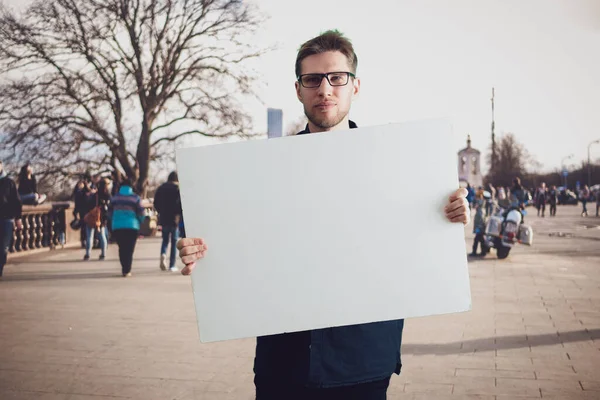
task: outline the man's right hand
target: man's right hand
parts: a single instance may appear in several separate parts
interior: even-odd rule
[[[207,246],[202,238],[182,238],[177,243],[177,248],[179,251],[179,255],[182,261],[185,265],[181,272],[184,275],[190,275],[195,267],[196,261],[203,258],[207,250]]]

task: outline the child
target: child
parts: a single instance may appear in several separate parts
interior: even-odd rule
[[[484,244],[484,236],[486,225],[486,220],[484,212],[484,196],[483,191],[479,191],[476,195],[474,203],[475,204],[476,212],[474,219],[474,223],[473,232],[475,235],[471,256],[477,256],[477,250],[478,244],[481,244],[481,251],[478,255],[485,255]]]

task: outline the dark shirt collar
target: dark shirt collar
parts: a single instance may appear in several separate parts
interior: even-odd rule
[[[297,133],[297,135],[305,134],[309,134],[312,132],[310,132],[308,124],[307,124],[304,130]],[[356,123],[350,120],[349,123],[349,128],[352,129],[357,128],[357,127]]]

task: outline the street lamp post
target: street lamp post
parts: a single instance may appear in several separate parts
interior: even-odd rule
[[[598,144],[600,143],[600,139],[595,140],[588,144],[588,187],[591,187],[591,164],[590,153],[590,149],[593,144]]]
[[[564,163],[565,160],[570,159],[574,157],[574,154],[569,154],[571,155],[562,158],[561,163],[562,169],[561,173],[562,175],[563,173],[565,190],[567,190],[567,176],[564,175],[564,171],[566,170]]]

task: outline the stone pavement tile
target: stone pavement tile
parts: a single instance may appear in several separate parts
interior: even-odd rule
[[[528,371],[534,371],[535,369],[532,358],[527,357],[495,357],[495,368],[499,370],[505,370]]]
[[[6,390],[0,388],[0,399],[5,400],[69,400],[68,395],[60,393],[46,393],[40,392],[20,391]],[[110,400],[109,398],[104,400]]]
[[[404,393],[426,393],[433,397],[439,394],[452,394],[453,384],[429,383],[407,383],[404,388]]]
[[[453,366],[456,368],[495,368],[495,361],[494,352],[486,352],[482,353],[463,354],[456,356]]]
[[[4,390],[22,391],[26,391],[48,393],[65,393],[69,392],[70,383],[73,381],[72,374],[68,373],[46,372],[38,372],[32,373],[29,371],[22,371],[2,370],[0,373],[0,388]]]
[[[418,383],[423,383],[434,382],[438,383],[451,384],[455,376],[455,369],[451,366],[447,367],[433,366],[428,367],[424,367],[403,369],[402,374],[392,381],[399,383],[397,384]]]
[[[537,399],[541,398],[541,394],[538,394],[538,396],[531,396],[511,395],[497,395],[495,396],[495,400],[512,400],[516,399],[521,400],[533,399]]]
[[[593,382],[587,381],[581,381],[581,385],[585,391],[597,391],[598,393],[599,399],[600,397],[600,375],[597,380]]]
[[[580,393],[551,393],[543,392],[543,399],[548,400],[597,400],[600,398],[597,392],[587,392],[583,391]]]
[[[496,357],[513,357],[532,358],[533,356],[529,347],[529,346],[525,347],[505,348],[498,348],[496,351]]]
[[[581,386],[578,382],[570,381],[548,380],[528,380],[520,379],[498,378],[496,381],[497,388],[501,391],[499,394],[514,394],[525,393],[528,395],[537,391],[542,393],[542,397],[544,397],[544,392],[549,393],[565,393],[569,394],[582,392]]]
[[[456,376],[461,377],[467,376],[468,377],[494,377],[492,378],[501,377],[505,378],[526,379],[535,379],[535,373],[532,371],[506,370],[498,369],[466,369],[458,368],[456,371]]]
[[[388,394],[387,399],[390,400],[495,400],[494,395],[468,395],[444,394],[436,393],[434,397],[430,393],[424,392],[426,393],[400,393]]]

